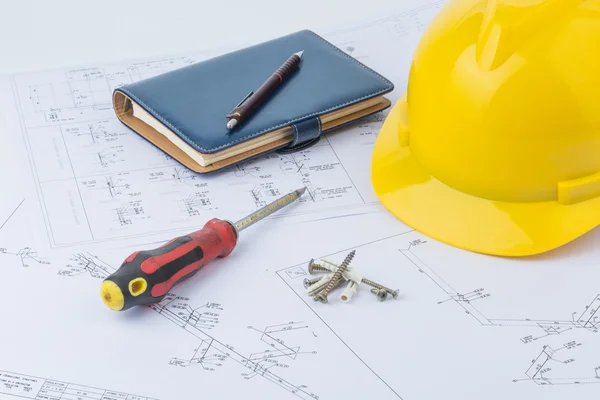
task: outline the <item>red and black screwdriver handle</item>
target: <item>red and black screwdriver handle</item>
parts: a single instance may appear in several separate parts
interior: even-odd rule
[[[119,269],[104,280],[101,286],[101,294],[103,302],[112,310],[123,311],[135,306],[153,304],[161,301],[176,284],[194,275],[203,267],[216,258],[228,256],[236,246],[238,238],[237,230],[230,222],[214,218],[210,220],[198,231],[173,239],[157,249],[134,252],[123,262]]]

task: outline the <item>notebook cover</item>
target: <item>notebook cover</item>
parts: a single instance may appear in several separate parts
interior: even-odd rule
[[[390,81],[345,53],[310,30],[304,30],[232,52],[115,89],[127,95],[196,150],[202,153],[211,154],[299,121],[336,110],[393,91],[394,85]],[[249,92],[257,89],[291,54],[304,50],[303,59],[299,66],[277,90],[241,124],[232,130],[226,128],[226,116]]]

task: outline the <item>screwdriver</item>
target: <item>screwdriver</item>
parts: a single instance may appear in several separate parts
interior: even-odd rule
[[[176,284],[195,275],[198,271],[216,258],[227,257],[238,243],[239,232],[295,201],[305,193],[306,187],[296,190],[263,207],[251,214],[234,223],[216,218],[211,219],[199,230],[189,234],[175,238],[155,249],[135,252],[125,259],[119,269],[104,280],[101,285],[101,297],[105,305],[116,311],[124,311],[135,306],[153,304],[161,301]]]

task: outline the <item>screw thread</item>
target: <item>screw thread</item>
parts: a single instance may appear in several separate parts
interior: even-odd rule
[[[309,273],[311,273],[311,275],[314,271],[329,272],[330,272],[330,270],[326,268],[315,264],[313,259],[311,262],[309,265]]]
[[[336,283],[336,277],[340,277],[346,270],[352,259],[354,257],[355,251],[352,251],[346,258],[340,267],[335,266],[332,264],[334,268],[334,275],[329,283],[332,285]],[[393,290],[370,280],[365,278],[362,278],[361,282],[372,287],[384,291],[393,296],[393,298],[397,298],[398,294],[398,290]],[[308,267],[309,273],[320,272],[331,272],[331,270],[316,264],[314,260],[311,260]],[[326,286],[320,291],[324,291],[328,287]],[[325,297],[331,289],[325,292]]]
[[[354,257],[356,251],[354,250],[347,255],[343,262],[341,266],[345,270],[351,262]]]
[[[388,289],[381,285],[367,279],[363,278],[362,281],[362,283],[364,283],[375,288],[388,291],[390,289]]]
[[[329,281],[324,290],[319,293],[319,298],[324,300],[337,282],[342,279],[342,274],[347,270],[348,266],[354,257],[356,250],[352,250],[346,257],[343,262],[338,269],[337,269],[332,277],[331,281]]]
[[[318,289],[317,290],[314,294],[313,292],[313,298],[315,301],[319,300],[323,301],[323,299],[319,297],[319,294],[324,291],[324,287]],[[345,281],[342,277],[335,281],[331,290],[334,290],[340,286]]]
[[[398,292],[376,283],[367,279],[363,278],[360,283],[364,283],[375,288],[388,292],[390,294],[395,298],[397,297],[398,293]]]
[[[305,288],[307,288],[313,284],[316,283],[322,279],[322,277],[316,277],[318,278],[311,279],[305,278],[303,282]]]

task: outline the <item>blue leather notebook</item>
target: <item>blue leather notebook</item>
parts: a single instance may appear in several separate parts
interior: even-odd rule
[[[292,152],[307,148],[332,129],[385,109],[392,104],[384,95],[395,88],[390,81],[311,31],[304,30],[206,60],[153,77],[117,88],[113,94],[114,110],[121,122],[190,169],[200,173],[214,171],[247,159],[274,151]],[[268,98],[245,120],[233,129],[226,128],[226,116],[250,92],[255,90],[293,54],[300,51],[304,51],[299,65]]]

